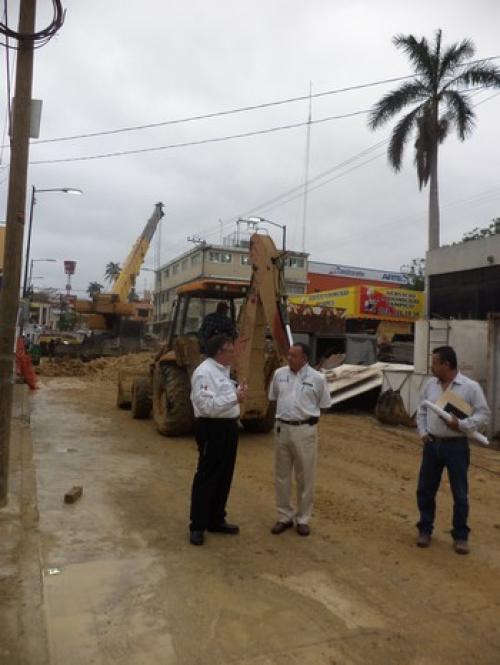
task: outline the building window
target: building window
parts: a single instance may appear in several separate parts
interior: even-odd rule
[[[172,274],[174,275],[178,274],[179,270],[179,264],[174,264],[172,267]]]
[[[170,275],[170,268],[166,268],[163,272],[163,276],[166,278],[168,278]]]
[[[250,259],[249,255],[245,255],[243,253],[240,257],[241,265],[247,266],[245,265],[250,265]]]
[[[209,256],[208,261],[215,263],[232,263],[232,252],[216,251],[209,251]]]
[[[191,266],[195,266],[195,265],[199,264],[200,258],[200,254],[198,253],[191,256]]]
[[[187,259],[183,259],[181,265],[181,270],[186,270],[188,267],[188,259],[186,258]]]
[[[291,268],[304,268],[304,259],[299,257],[289,257],[287,260],[286,265]]]
[[[287,294],[304,294],[306,288],[302,285],[286,283],[285,287],[286,289]]]

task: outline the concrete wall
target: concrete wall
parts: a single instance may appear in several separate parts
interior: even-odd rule
[[[441,274],[486,267],[493,265],[500,265],[500,235],[496,235],[487,238],[463,242],[454,245],[442,247],[427,252],[426,259],[426,271],[429,276],[437,274]]]

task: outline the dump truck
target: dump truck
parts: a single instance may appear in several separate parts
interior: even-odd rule
[[[199,332],[204,316],[215,310],[217,303],[223,301],[227,302],[230,314],[238,332],[235,342],[235,357],[234,378],[239,383],[246,381],[248,388],[247,398],[241,408],[240,421],[245,429],[254,432],[270,431],[274,421],[274,404],[268,400],[267,391],[274,370],[284,363],[292,338],[287,318],[286,299],[284,284],[284,264],[286,253],[277,250],[270,236],[255,233],[250,239],[249,254],[252,271],[250,283],[212,279],[203,279],[181,286],[177,291],[170,330],[165,344],[149,365],[138,369],[121,369],[118,379],[117,404],[119,408],[131,408],[133,418],[147,418],[152,413],[158,431],[165,436],[185,435],[193,430],[194,418],[190,397],[190,379],[194,370],[204,358],[200,345]]]

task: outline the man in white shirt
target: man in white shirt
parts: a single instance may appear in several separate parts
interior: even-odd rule
[[[298,343],[290,347],[288,355],[288,365],[275,371],[269,390],[269,400],[277,401],[276,412],[275,439],[275,479],[278,520],[272,528],[270,533],[277,535],[282,533],[296,522],[297,534],[307,537],[310,533],[309,523],[312,515],[317,449],[317,425],[321,409],[328,409],[331,405],[331,398],[324,375],[309,366],[309,350],[306,344]],[[291,504],[291,488],[293,471],[297,486],[297,509],[295,512]]]
[[[231,339],[223,335],[215,335],[207,341],[206,349],[208,358],[199,365],[193,373],[191,381],[191,399],[196,420],[195,427],[195,436],[199,452],[198,464],[192,486],[190,520],[190,542],[194,545],[203,545],[205,531],[234,535],[239,533],[239,526],[226,523],[226,504],[230,489],[236,458],[238,438],[238,421],[240,413],[239,403],[244,400],[246,393],[246,385],[238,386],[230,379],[230,368],[234,358],[234,347]]]
[[[424,444],[417,491],[417,502],[421,517],[417,525],[419,534],[416,545],[425,548],[430,546],[435,517],[436,505],[435,498],[440,484],[443,468],[447,469],[454,502],[452,536],[454,540],[454,550],[459,554],[469,554],[468,538],[469,530],[467,523],[469,509],[468,494],[468,471],[470,456],[467,434],[482,428],[488,423],[490,411],[482,390],[478,383],[461,374],[457,368],[457,358],[454,349],[449,346],[442,346],[433,350],[431,370],[434,375],[424,386],[421,395],[421,402],[417,415],[417,426],[419,434]],[[460,414],[460,419],[452,413],[453,421],[448,424],[432,410],[425,405],[425,401],[435,403],[447,391],[451,391],[471,407],[471,415]]]

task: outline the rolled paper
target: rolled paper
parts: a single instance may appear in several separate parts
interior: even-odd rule
[[[448,423],[452,422],[453,419],[452,415],[447,412],[435,404],[427,400],[423,401],[423,406],[424,405],[432,410],[444,420]],[[463,432],[469,437],[486,446],[490,443],[487,438],[487,437],[476,431],[471,432]]]

